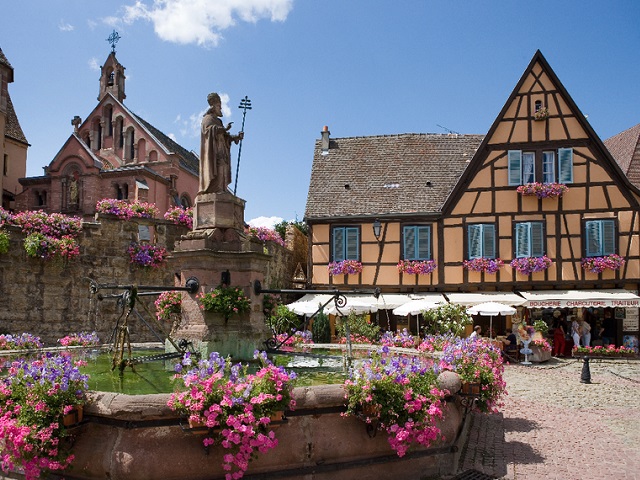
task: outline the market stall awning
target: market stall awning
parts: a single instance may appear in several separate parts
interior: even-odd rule
[[[602,290],[561,290],[531,291],[523,291],[519,292],[526,300],[525,306],[530,308],[601,307],[640,307],[640,297],[632,292],[622,289],[604,289]]]
[[[436,295],[439,300],[445,303],[445,299],[439,294],[388,294],[380,294],[377,298],[372,295],[359,294],[345,295],[347,301],[347,305],[357,305],[357,310],[372,312],[379,310],[388,309],[390,310],[400,306],[412,300],[412,298],[423,298],[422,295]],[[329,301],[325,313],[329,313],[334,314],[334,302],[330,300],[334,297],[330,294],[307,294],[298,300],[287,305],[289,309],[299,315],[312,315],[318,310],[319,304],[322,305]]]
[[[487,302],[494,302],[501,303],[512,306],[518,306],[524,304],[526,300],[521,296],[512,292],[471,292],[467,293],[445,293],[450,303],[466,306],[472,306]]]

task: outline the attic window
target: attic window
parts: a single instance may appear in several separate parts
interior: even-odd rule
[[[383,185],[383,188],[390,188],[388,189],[399,188],[400,186],[400,184],[398,183],[388,183]]]
[[[534,113],[540,111],[542,107],[542,101],[538,100],[536,100],[534,106]]]

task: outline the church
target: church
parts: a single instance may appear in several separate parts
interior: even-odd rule
[[[124,105],[126,76],[124,66],[117,60],[113,41],[111,51],[101,69],[98,103],[83,121],[78,115],[72,119],[73,132],[44,171],[44,175],[18,179],[23,189],[16,197],[15,210],[40,210],[50,213],[57,212],[87,218],[94,217],[97,202],[104,198],[113,198],[131,201],[154,203],[162,214],[174,206],[192,207],[198,190],[199,160],[197,155],[181,146]]]

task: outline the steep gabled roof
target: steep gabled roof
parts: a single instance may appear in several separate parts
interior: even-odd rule
[[[13,76],[13,72],[14,70],[12,66],[6,57],[1,48],[0,49],[0,65],[2,65],[8,68],[10,72],[9,79],[8,77],[8,82],[10,83],[14,81]]]
[[[633,184],[640,188],[640,123],[604,141],[605,145],[622,170]]]
[[[560,99],[565,102],[569,114],[563,113],[560,116],[567,142],[578,139],[580,141],[586,140],[592,142],[594,149],[599,152],[599,157],[602,161],[601,166],[607,170],[612,177],[627,188],[622,191],[631,202],[635,202],[631,192],[639,193],[637,188],[628,179],[578,107],[541,52],[537,50],[529,64],[499,113],[466,170],[460,178],[457,185],[443,207],[443,212],[449,212],[464,192],[464,186],[470,182],[482,167],[489,148],[493,145],[499,144],[494,137],[504,136],[508,132],[502,144],[511,144],[511,137],[517,133],[517,123],[523,117],[517,113],[523,107],[530,117],[533,112],[528,112],[529,105],[519,104],[517,99],[521,96],[523,91],[529,91],[542,85],[544,77],[551,82]],[[524,142],[520,141],[520,145],[541,141],[533,138],[529,131],[529,141]],[[541,73],[536,74],[533,69],[541,69]]]
[[[387,215],[436,214],[440,212],[443,203],[483,139],[483,135],[415,134],[400,134],[379,136],[338,138],[330,140],[329,154],[322,156],[320,140],[316,142],[305,216],[307,220],[327,218],[345,218],[359,216]]]
[[[19,122],[9,94],[7,91],[7,106],[6,119],[5,136],[6,136],[14,140],[28,145],[28,143]]]

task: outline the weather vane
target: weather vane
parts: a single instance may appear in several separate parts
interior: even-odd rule
[[[117,31],[113,30],[113,31],[107,39],[106,41],[107,41],[111,44],[112,52],[113,53],[115,53],[115,46],[118,42],[121,37],[120,36]]]

